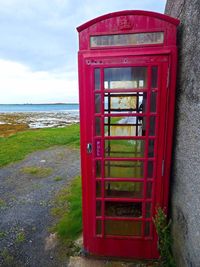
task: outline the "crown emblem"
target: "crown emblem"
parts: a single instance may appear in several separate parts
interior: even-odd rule
[[[131,20],[130,20],[128,16],[121,16],[120,18],[119,16],[118,26],[120,30],[129,30],[133,28],[133,24]]]

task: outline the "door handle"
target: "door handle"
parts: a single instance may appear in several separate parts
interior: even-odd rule
[[[90,154],[92,153],[92,145],[93,144],[89,143],[87,145],[87,153]]]

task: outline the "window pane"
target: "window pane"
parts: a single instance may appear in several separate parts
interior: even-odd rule
[[[133,202],[135,203],[127,202],[116,202],[106,201],[105,204],[105,214],[106,216],[115,217],[141,217],[142,215],[142,203],[140,202]]]
[[[156,66],[152,67],[152,71],[151,76],[152,74],[151,81],[151,87],[153,88],[157,88],[158,86],[158,68],[159,67]]]
[[[146,204],[146,213],[145,217],[148,218],[152,217],[151,216],[151,203],[149,202],[147,203]]]
[[[105,197],[122,198],[142,198],[143,196],[143,183],[137,182],[116,182],[108,181],[110,182],[105,182]]]
[[[95,70],[95,90],[100,90],[100,69],[98,68],[96,69]]]
[[[115,125],[116,126],[106,126],[105,129],[105,136],[136,136],[136,126]]]
[[[148,157],[154,157],[154,140],[150,139],[148,143]]]
[[[147,198],[151,198],[152,196],[152,182],[147,182],[146,196]]]
[[[150,112],[156,112],[156,108],[158,107],[156,107],[157,103],[157,92],[151,92],[150,101]]]
[[[96,201],[96,216],[101,216],[102,215],[101,210],[101,205],[102,207],[101,203],[102,205],[101,201]]]
[[[147,168],[147,178],[153,178],[153,161],[148,161]]]
[[[101,197],[101,183],[102,182],[98,181],[96,183],[96,197]]]
[[[106,117],[104,121],[104,128],[105,136],[141,136],[145,135],[145,130],[144,132],[146,122],[146,118],[142,117],[138,117],[134,116],[128,117],[129,116],[125,117]]]
[[[149,135],[151,136],[155,136],[155,129],[156,121],[156,117],[152,116],[150,118]]]
[[[105,177],[108,178],[108,177],[113,178],[142,178],[145,176],[143,175],[144,169],[144,163],[141,161],[105,161]]]
[[[105,95],[104,100],[104,105],[105,113],[110,113],[123,112],[142,113],[146,112],[146,105],[147,93],[139,92],[135,92],[131,94],[129,93],[109,93]]]
[[[150,222],[146,222],[145,225],[145,232],[144,230],[145,236],[149,236],[150,234]]]
[[[96,177],[99,178],[101,177],[101,161],[99,160],[97,161],[96,162]]]
[[[147,68],[145,67],[126,67],[122,68],[105,68],[104,71],[104,88],[107,89],[130,89],[135,88],[139,89],[146,88],[147,84]]]
[[[105,223],[105,234],[108,235],[126,236],[141,236],[142,228],[142,222],[138,221],[124,221],[122,220],[118,221],[106,220]]]
[[[99,235],[100,235],[102,231],[101,232],[102,226],[102,221],[101,220],[97,220],[96,223],[96,234]]]
[[[94,47],[119,46],[142,45],[147,44],[145,45],[152,44],[162,44],[164,41],[164,32],[148,32],[144,33],[137,33],[119,34],[103,35],[95,36],[91,36],[90,39],[90,46],[94,48]]]
[[[145,141],[143,140],[106,140],[105,143],[105,157],[133,157],[131,158],[138,157],[144,157],[144,153]]]
[[[95,113],[100,113],[101,111],[101,95],[99,94],[95,94]]]
[[[95,132],[96,136],[100,136],[101,134],[101,118],[100,117],[96,117],[95,120]]]
[[[117,124],[117,125],[119,124],[120,125],[122,124],[135,125],[135,117],[131,118],[133,117],[127,117],[122,116],[118,117],[105,117],[104,119],[104,123],[107,124],[111,125],[115,124],[113,125]]]

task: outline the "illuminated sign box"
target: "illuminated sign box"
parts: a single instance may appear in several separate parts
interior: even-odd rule
[[[163,44],[164,40],[164,33],[162,32],[149,32],[147,33],[141,33],[123,34],[103,35],[95,36],[91,36],[90,39],[90,46],[93,48],[99,47],[116,46],[121,46],[138,45]]]

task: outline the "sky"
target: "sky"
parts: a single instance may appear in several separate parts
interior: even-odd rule
[[[122,10],[148,10],[163,13],[166,0],[102,0],[100,1],[88,0],[0,0],[0,104],[17,103],[17,104],[32,103],[78,103],[78,73],[77,69],[78,35],[76,27],[96,17],[109,13]]]

